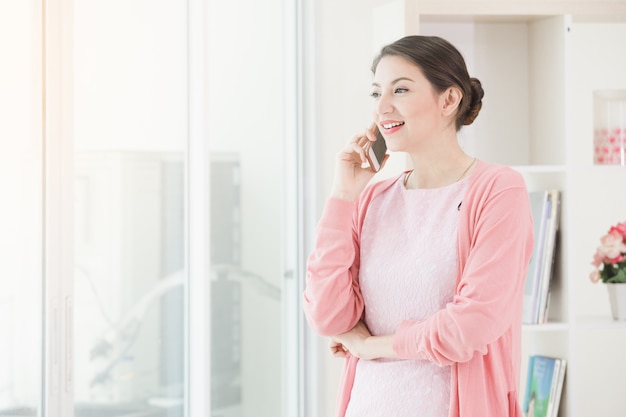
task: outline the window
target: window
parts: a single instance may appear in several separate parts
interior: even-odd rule
[[[299,206],[295,74],[296,47],[285,31],[296,30],[295,1],[239,2],[210,1],[30,1],[14,0],[0,6],[1,51],[12,60],[2,73],[0,105],[11,121],[0,125],[2,159],[0,181],[6,199],[0,219],[4,276],[0,281],[0,345],[0,416],[89,417],[197,417],[292,416],[299,406],[300,338],[299,231],[297,210]]]

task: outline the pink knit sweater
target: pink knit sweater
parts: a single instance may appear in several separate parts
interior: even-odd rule
[[[524,281],[533,246],[532,221],[527,191],[522,177],[512,169],[479,161],[471,177],[460,211],[457,242],[458,260],[457,284],[453,301],[443,309],[423,321],[408,320],[403,322],[394,334],[394,349],[400,358],[429,360],[436,364],[452,366],[452,385],[449,417],[522,417],[518,399],[520,363],[521,324]],[[351,330],[363,315],[363,301],[359,288],[359,247],[361,227],[370,202],[396,180],[390,179],[369,185],[355,203],[329,198],[316,231],[315,249],[309,258],[307,268],[307,284],[304,295],[304,311],[311,328],[321,335],[332,336]],[[348,357],[345,362],[339,393],[337,417],[343,417],[349,400],[357,361],[356,357]]]

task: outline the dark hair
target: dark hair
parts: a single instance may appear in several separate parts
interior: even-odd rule
[[[457,131],[464,125],[469,125],[475,120],[482,106],[482,99],[485,93],[479,80],[469,76],[463,55],[450,43],[440,37],[432,36],[420,36],[414,35],[404,37],[382,48],[379,55],[374,59],[371,72],[375,73],[380,60],[386,56],[397,56],[402,57],[418,66],[426,78],[432,85],[436,91],[440,93],[451,87],[457,87],[461,90],[463,95],[457,111],[455,126]]]

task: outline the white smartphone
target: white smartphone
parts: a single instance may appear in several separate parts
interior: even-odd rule
[[[376,141],[370,143],[367,149],[366,156],[370,169],[375,172],[379,171],[383,162],[387,149],[386,143],[384,139],[377,126],[376,125],[375,131],[376,137]]]

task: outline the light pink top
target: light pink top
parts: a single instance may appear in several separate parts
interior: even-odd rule
[[[393,334],[403,321],[409,319],[425,320],[453,300],[457,267],[456,239],[460,205],[467,183],[467,179],[442,188],[406,190],[400,178],[373,201],[364,220],[361,237],[361,266],[359,278],[365,311],[364,318],[369,330],[375,335]],[[401,360],[359,361],[346,417],[415,417],[447,417],[450,403],[450,366],[441,366],[425,360]]]
[[[428,318],[405,320],[393,333],[395,351],[399,358],[425,360],[441,366],[451,366],[451,385],[449,417],[522,417],[522,411],[518,401],[521,358],[521,329],[524,282],[533,246],[533,227],[528,194],[522,175],[509,168],[479,161],[470,177],[459,214],[457,241],[457,268],[453,301]],[[361,230],[370,206],[397,179],[387,179],[370,185],[354,203],[329,198],[316,230],[315,247],[308,259],[306,285],[303,297],[305,315],[311,328],[319,334],[329,336],[340,334],[352,329],[363,318],[364,306],[359,282]],[[344,417],[349,402],[359,359],[349,355],[345,360],[337,403],[337,416]]]

